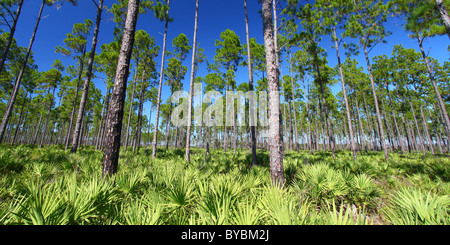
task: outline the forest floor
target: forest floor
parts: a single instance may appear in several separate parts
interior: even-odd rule
[[[286,183],[282,189],[270,184],[269,152],[257,149],[257,166],[251,166],[251,155],[248,150],[239,149],[236,155],[231,151],[225,153],[222,149],[213,151],[206,158],[204,149],[191,148],[191,163],[184,162],[184,149],[158,149],[157,159],[152,160],[150,153],[146,154],[143,148],[138,154],[131,151],[121,152],[118,172],[112,177],[101,180],[102,153],[90,147],[81,147],[76,154],[71,154],[61,146],[52,146],[45,148],[24,145],[13,146],[0,144],[0,224],[208,224],[275,225],[281,224],[328,225],[355,224],[382,225],[395,225],[450,224],[450,160],[449,156],[390,153],[390,161],[385,161],[383,152],[358,152],[358,160],[354,160],[350,151],[337,151],[335,159],[328,153],[322,151],[311,154],[307,151],[285,153],[284,168]]]

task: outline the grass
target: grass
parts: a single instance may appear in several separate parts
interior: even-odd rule
[[[51,224],[106,225],[115,224],[132,225],[136,224],[161,225],[171,224],[262,225],[360,225],[387,224],[406,225],[450,224],[450,158],[443,156],[427,156],[390,153],[390,162],[385,162],[382,153],[372,152],[359,155],[356,162],[349,151],[336,151],[336,160],[326,153],[318,152],[311,154],[306,151],[285,153],[284,163],[286,186],[281,189],[270,184],[269,161],[268,152],[257,150],[258,165],[251,167],[251,156],[248,151],[239,150],[235,156],[232,151],[225,153],[221,150],[212,151],[209,158],[205,159],[203,149],[193,148],[191,152],[191,164],[184,161],[184,153],[181,149],[158,150],[158,160],[143,152],[135,154],[130,151],[121,153],[118,173],[111,178],[101,180],[102,153],[87,147],[81,147],[77,153],[72,155],[59,146],[52,146],[45,149],[22,145],[18,146],[0,145],[0,224]]]

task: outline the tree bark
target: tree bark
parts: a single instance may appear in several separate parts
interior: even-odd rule
[[[24,101],[22,105],[21,111],[20,113],[19,120],[16,127],[13,140],[11,144],[15,144],[17,139],[18,134],[20,126],[22,125],[23,111],[26,104],[28,104],[29,100],[28,98],[28,94],[27,92],[27,96]],[[28,108],[27,107],[27,112],[25,112],[25,116],[28,112]],[[31,92],[30,94],[30,101],[31,99]]]
[[[396,132],[397,138],[398,143],[400,147],[401,153],[404,154],[404,147],[403,143],[401,139],[401,136],[398,125],[396,118],[397,113],[396,112],[393,105],[390,93],[389,87],[387,83],[385,83],[387,94],[388,94],[389,104],[391,106],[393,114],[392,116],[393,116]]]
[[[1,57],[0,64],[0,74],[3,69],[4,65],[12,43],[14,34],[16,29],[16,25],[21,12],[22,7],[24,0],[20,0],[19,4],[18,2],[18,7],[16,11],[15,17],[14,17],[12,26],[11,27],[9,36],[3,52]]]
[[[88,98],[89,89],[89,85],[91,80],[96,47],[97,46],[99,29],[101,20],[101,16],[103,7],[103,0],[99,0],[99,5],[98,3],[96,22],[92,43],[90,54],[87,66],[87,70],[86,77],[84,83],[83,90],[80,102],[80,104],[74,131],[72,142],[71,153],[76,153],[78,147],[78,143],[80,136],[81,123],[82,123],[85,112],[86,105]]]
[[[160,109],[161,99],[162,83],[164,68],[165,57],[166,45],[167,33],[169,17],[169,12],[170,8],[169,7],[166,13],[165,25],[165,29],[163,39],[163,44],[162,57],[160,73],[159,80],[158,94],[156,108],[156,116],[155,121],[153,138],[152,147],[152,158],[156,157],[157,138],[158,130],[159,119]],[[170,0],[167,0],[166,4],[167,4],[168,8],[170,5]]]
[[[116,72],[114,85],[108,112],[108,117],[106,127],[106,144],[104,152],[102,172],[102,178],[106,175],[110,176],[116,173],[117,171],[119,157],[121,132],[123,117],[124,103],[126,94],[127,80],[129,73],[129,67],[134,41],[134,37],[139,9],[140,0],[129,0],[127,14],[119,57]]]
[[[368,70],[372,88],[372,90],[374,98],[374,102],[377,115],[379,130],[380,139],[382,148],[383,148],[385,155],[385,160],[389,160],[388,150],[387,149],[385,139],[384,131],[380,112],[378,104],[378,99],[376,93],[375,85],[374,80],[372,73],[369,59],[367,50],[365,45],[363,46]]]
[[[436,97],[440,111],[441,111],[445,127],[447,128],[447,139],[450,139],[450,120],[444,103],[435,79],[430,65],[427,57],[424,51],[423,46],[422,44],[424,39],[417,35],[417,38],[421,53],[426,65],[428,73],[436,94]]]
[[[440,123],[436,124],[437,123],[433,124],[435,132],[435,135],[436,141],[438,145],[439,151],[442,156],[443,152],[443,151],[441,143],[439,130],[438,126],[439,124]],[[430,118],[433,122],[433,117],[431,112],[429,108],[428,109],[428,113],[430,117]]]
[[[137,81],[137,65],[136,65],[133,84],[132,91],[130,99],[130,104],[128,117],[127,124],[125,131],[125,137],[124,146],[124,150],[127,151],[128,144],[129,138],[129,130],[131,122],[132,115],[133,109],[134,94],[135,92]]]
[[[141,135],[142,121],[142,117],[144,98],[144,93],[145,91],[144,86],[145,68],[144,68],[142,77],[139,99],[138,117],[137,128],[135,134],[133,146],[133,152],[136,152],[136,146],[138,149],[138,153],[140,148]]]
[[[43,131],[40,142],[40,148],[42,148],[47,130],[48,124],[50,119],[50,115],[51,109],[53,105],[53,100],[55,92],[56,86],[53,89],[52,98],[51,98],[49,106],[47,111],[47,115],[46,122],[45,122]]]
[[[246,30],[247,52],[248,71],[249,79],[249,89],[251,97],[249,97],[249,118],[251,138],[251,146],[252,160],[251,162],[252,166],[256,165],[256,131],[255,126],[251,126],[257,124],[252,120],[255,120],[254,116],[253,118],[255,106],[253,103],[253,93],[254,89],[253,80],[253,74],[251,58],[251,52],[249,34],[249,30],[247,10],[247,2],[248,1],[244,0],[245,22],[246,26]]]
[[[450,18],[446,8],[445,7],[443,0],[435,0],[436,4],[437,7],[441,16],[441,19],[445,27],[447,33],[450,39]]]
[[[283,164],[284,151],[282,137],[281,116],[279,82],[279,77],[278,64],[276,58],[277,48],[275,45],[275,38],[272,24],[271,0],[263,0],[262,3],[263,25],[263,32],[265,47],[266,47],[265,54],[266,58],[269,99],[269,137],[270,159],[270,170],[272,183],[281,187],[285,182]]]
[[[293,108],[294,128],[295,133],[293,143],[297,152],[298,154],[299,152],[299,141],[297,117],[296,113],[295,96],[294,78],[293,76],[292,57],[291,51],[289,48],[290,68],[291,78],[292,96],[292,104]]]
[[[195,16],[194,29],[193,45],[192,52],[191,68],[190,83],[190,88],[188,104],[189,104],[187,116],[188,120],[187,119],[186,141],[186,145],[185,158],[186,162],[190,162],[190,139],[191,131],[192,115],[193,97],[194,93],[194,89],[195,69],[194,70],[195,63],[195,59],[196,45],[197,37],[198,15],[198,10],[199,0],[196,0]]]
[[[45,5],[45,0],[43,0],[41,5],[40,8],[38,16],[27,50],[25,58],[23,61],[21,68],[15,82],[13,90],[5,110],[0,128],[0,143],[2,142],[6,127],[14,106],[17,95],[17,94],[19,90],[26,66],[28,62],[29,57],[31,54],[32,45],[33,45],[38,27],[40,22],[43,9]]]
[[[72,131],[72,128],[75,115],[76,107],[81,79],[82,77],[84,66],[85,49],[84,47],[83,53],[80,58],[79,60],[80,64],[79,74],[78,76],[77,85],[75,89],[75,97],[72,105],[72,109],[70,119],[68,128],[65,140],[65,150],[67,150],[70,140],[70,135]]]
[[[351,118],[350,111],[348,103],[347,94],[345,86],[345,81],[342,68],[340,57],[339,49],[339,45],[337,37],[336,28],[337,27],[333,26],[333,31],[334,39],[336,50],[337,58],[339,69],[341,79],[342,89],[346,111],[346,115],[347,119],[349,133],[351,148],[353,155],[354,160],[357,160],[356,150],[353,133],[351,122]]]
[[[433,156],[434,155],[435,155],[433,144],[433,143],[429,134],[428,128],[426,120],[424,116],[423,109],[423,105],[420,105],[421,119],[422,117],[423,125],[423,129],[425,133],[425,135],[430,146],[430,150]]]
[[[360,140],[362,140],[365,147],[365,150],[367,153],[368,149],[368,144],[365,136],[364,126],[363,126],[360,114],[359,104],[358,102],[358,98],[355,98],[356,110],[356,112],[358,119],[360,130]]]

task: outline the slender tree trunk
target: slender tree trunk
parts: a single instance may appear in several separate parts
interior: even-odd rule
[[[436,4],[437,7],[441,16],[441,19],[445,27],[447,33],[450,39],[450,18],[446,8],[443,0],[435,0]]]
[[[165,55],[166,47],[167,31],[168,27],[170,4],[170,0],[166,0],[168,1],[166,3],[168,7],[166,14],[165,25],[165,29],[163,39],[163,44],[162,57],[160,73],[159,80],[159,84],[157,101],[156,108],[156,116],[155,121],[153,138],[152,147],[152,158],[156,157],[157,138],[158,130],[159,119],[160,109],[161,99],[162,83],[164,68]]]
[[[173,105],[174,104],[170,103],[169,113],[167,122],[166,123],[166,139],[165,137],[166,145],[166,151],[168,150],[170,138],[171,138],[170,135],[170,124],[172,109]]]
[[[41,4],[39,12],[33,32],[28,46],[25,58],[23,61],[21,68],[14,84],[14,87],[11,95],[5,110],[0,128],[0,143],[2,142],[6,127],[14,106],[15,102],[21,83],[28,61],[29,57],[31,53],[32,46],[34,42],[37,30],[40,22],[43,9],[45,5],[45,0],[43,0]]]
[[[102,172],[102,178],[106,175],[111,175],[117,172],[119,156],[121,132],[123,117],[124,103],[126,94],[127,80],[129,73],[129,66],[134,42],[134,38],[139,9],[140,0],[129,0],[127,14],[122,41],[120,53],[117,66],[114,85],[108,112],[108,116],[106,126],[106,146],[104,152]]]
[[[407,125],[405,120],[403,114],[400,114],[401,116],[402,121],[404,129],[406,134],[406,138],[408,146],[408,149],[409,153],[415,152],[414,151],[413,138],[411,134],[410,133],[408,125]]]
[[[75,90],[75,96],[74,100],[72,104],[72,109],[69,124],[67,132],[65,139],[65,150],[67,150],[70,140],[70,135],[72,132],[73,123],[75,115],[76,107],[76,105],[78,98],[79,89],[82,76],[84,68],[84,60],[86,48],[84,48],[83,52],[79,60],[80,64],[79,72],[78,77],[77,84]]]
[[[316,64],[316,69],[318,73],[321,95],[321,99],[318,99],[322,111],[323,108],[323,112],[325,115],[325,121],[327,132],[329,138],[329,142],[331,147],[332,153],[333,158],[335,159],[335,142],[333,126],[329,117],[329,113],[328,108],[325,97],[324,92],[323,82],[322,79],[319,66],[317,65]],[[324,144],[324,148],[325,150],[325,146]]]
[[[224,148],[224,152],[227,152],[228,148],[228,130],[227,119],[225,119],[223,138],[224,138],[223,142]],[[229,84],[228,75],[227,77],[227,86],[226,91],[229,91]],[[227,66],[227,70],[229,69]],[[226,115],[229,113],[225,113]]]
[[[198,15],[198,10],[199,0],[196,0],[195,16],[194,29],[193,46],[192,53],[190,83],[190,88],[188,104],[189,104],[188,111],[188,115],[186,135],[186,147],[185,158],[186,162],[190,162],[190,139],[191,131],[192,115],[193,97],[194,93],[194,89],[195,69],[194,70],[195,63],[195,59],[196,45],[197,37]]]
[[[348,126],[350,141],[351,148],[353,155],[354,160],[357,160],[356,150],[353,133],[351,122],[351,118],[350,111],[348,103],[347,94],[345,86],[345,82],[341,63],[340,59],[339,46],[339,45],[336,32],[336,28],[337,27],[333,26],[333,31],[334,39],[333,37],[335,44],[337,57],[339,69],[341,80],[342,88],[346,110],[346,114]]]
[[[307,80],[307,92],[308,94],[306,96],[306,108],[308,124],[308,142],[310,154],[314,153],[313,152],[313,142],[311,126],[311,120],[309,108],[309,103],[308,99],[309,93],[309,84]]]
[[[291,78],[292,96],[292,102],[293,110],[294,116],[293,114],[294,122],[294,130],[295,132],[293,144],[295,145],[295,149],[297,150],[297,153],[299,153],[299,142],[298,127],[296,111],[295,98],[295,90],[293,73],[292,60],[292,54],[290,49],[289,48],[290,68]]]
[[[424,116],[423,109],[423,105],[420,105],[421,119],[422,117],[423,125],[423,129],[425,133],[425,135],[430,146],[430,150],[433,156],[434,155],[435,155],[433,144],[431,140],[431,138],[429,134],[428,128],[426,120]]]
[[[127,125],[125,131],[125,137],[124,146],[124,150],[127,151],[128,144],[129,138],[129,133],[130,125],[132,117],[133,108],[134,96],[135,91],[137,82],[137,67],[136,65],[133,84],[132,89],[132,93],[130,99],[130,105],[129,109]]]
[[[106,124],[108,116],[109,104],[110,104],[111,90],[112,89],[111,86],[108,90],[108,95],[106,101],[104,117],[104,121],[102,126],[100,139],[99,144],[98,150],[102,150],[104,145],[104,140],[106,133]]]
[[[286,104],[288,105],[289,121],[289,149],[294,149],[293,144],[293,139],[294,137],[292,123],[292,116],[290,103]]]
[[[104,99],[103,103],[101,119],[99,126],[98,135],[96,141],[96,145],[95,149],[98,150],[100,145],[100,141],[102,137],[104,125],[104,123],[106,120],[106,113],[108,101],[109,97],[110,89],[107,89]]]
[[[397,138],[397,140],[401,150],[401,153],[404,154],[404,146],[401,139],[401,136],[398,125],[396,118],[397,113],[396,112],[393,105],[391,97],[389,88],[387,83],[385,83],[386,87],[387,95],[388,93],[389,105],[391,106],[393,115],[392,113],[392,115],[394,120],[394,122]]]
[[[48,125],[50,118],[50,114],[53,103],[53,100],[55,92],[56,86],[53,89],[52,97],[47,111],[47,115],[46,122],[45,122],[43,131],[40,142],[40,148],[42,148],[46,134]]]
[[[89,59],[87,65],[87,70],[86,77],[84,83],[79,109],[75,126],[72,142],[71,153],[76,153],[78,147],[78,143],[80,136],[81,123],[82,123],[85,112],[85,109],[88,97],[89,89],[89,85],[91,80],[96,47],[97,45],[98,36],[101,19],[102,12],[103,8],[103,0],[99,0],[99,5],[98,3],[96,22],[92,43]]]
[[[366,114],[366,119],[368,126],[368,132],[372,132],[372,134],[369,133],[368,137],[372,139],[370,143],[371,143],[371,150],[378,150],[376,142],[377,135],[378,133],[376,128],[372,124],[372,117],[370,113],[369,112],[366,100],[365,95],[366,94],[362,93],[363,97],[364,106],[365,116]]]
[[[390,148],[388,149],[392,151],[394,147],[393,141],[391,135],[392,129],[391,131],[390,125],[388,121],[388,118],[386,114],[384,101],[385,100],[381,99],[382,108],[382,112],[384,124],[386,131],[387,139],[388,137],[389,146],[386,147]]]
[[[150,107],[149,116],[148,125],[149,127],[148,132],[147,145],[145,151],[146,156],[148,153],[148,151],[150,143],[150,137],[151,139],[150,135],[151,117],[153,109],[153,106]]]
[[[267,74],[269,98],[269,136],[270,158],[270,170],[272,183],[276,185],[283,186],[285,182],[284,174],[283,161],[284,150],[283,149],[283,139],[281,123],[281,116],[279,82],[279,73],[277,59],[276,61],[277,46],[275,46],[275,39],[272,19],[271,4],[271,0],[263,0],[262,3],[263,25],[263,32],[266,56]]]
[[[435,79],[430,65],[427,57],[424,51],[422,44],[424,39],[419,37],[417,34],[417,38],[421,53],[426,65],[428,73],[436,94],[436,98],[438,103],[438,105],[443,117],[445,127],[447,128],[447,139],[450,139],[450,120],[444,103]]]
[[[414,108],[412,103],[410,100],[410,105],[413,116],[416,129],[417,133],[419,137],[419,141],[421,145],[424,156],[426,156],[426,150],[424,141],[418,125],[418,124],[414,110]]]
[[[139,153],[140,143],[140,142],[142,123],[142,115],[144,99],[144,87],[145,67],[143,71],[143,72],[139,97],[138,119],[138,123],[137,128],[135,135],[133,147],[133,152],[137,151],[136,150],[136,145]]]
[[[17,139],[18,134],[20,126],[21,126],[24,113],[23,113],[25,105],[29,102],[28,98],[26,98],[23,103],[22,106],[19,118],[17,125],[15,129],[14,137],[11,143],[11,144],[15,144]],[[30,99],[31,97],[31,92],[30,94]],[[28,107],[27,110],[28,112]],[[26,111],[25,114],[27,113]],[[28,96],[28,93],[27,94]]]
[[[358,100],[359,99],[355,98],[356,106],[356,113],[358,118],[360,130],[361,132],[360,138],[365,146],[365,150],[367,153],[368,149],[368,144],[365,135],[364,126],[363,126],[359,110],[360,110],[359,107]]]
[[[289,146],[289,139],[287,127],[286,108],[286,99],[285,92],[283,89],[283,97],[282,95],[283,101],[282,100],[283,110],[283,119],[282,123],[283,125],[283,136],[285,136],[287,140],[283,140],[285,146],[285,150],[286,148],[288,153],[290,149]],[[282,75],[281,77],[283,77]]]
[[[16,25],[21,12],[22,7],[24,0],[20,0],[19,4],[18,2],[18,7],[16,11],[15,18],[14,16],[12,27],[11,25],[10,33],[0,60],[0,73],[3,69],[4,65],[5,62],[11,46],[14,34],[16,29]]]
[[[439,123],[437,124],[433,124],[435,132],[435,136],[438,146],[440,154],[442,155],[443,153],[442,145],[441,144],[439,131],[438,127]],[[433,117],[429,108],[428,109],[428,113],[430,117],[430,118],[433,122]]]
[[[368,70],[372,88],[372,90],[374,98],[374,102],[378,120],[379,131],[381,143],[381,145],[384,151],[386,160],[389,160],[388,150],[386,146],[384,131],[380,112],[378,104],[378,99],[376,93],[375,85],[373,76],[367,51],[365,44],[364,46],[363,46]]]
[[[249,75],[249,89],[250,93],[249,102],[249,118],[251,138],[251,143],[252,163],[251,161],[252,166],[256,165],[256,129],[254,125],[256,125],[254,114],[255,107],[253,99],[253,93],[254,89],[253,80],[253,74],[251,58],[251,52],[249,34],[249,28],[247,10],[247,2],[248,1],[244,0],[245,19],[246,29],[247,52],[248,73]]]
[[[41,113],[37,124],[36,126],[35,133],[33,139],[31,143],[34,145],[36,144],[39,133],[42,120],[43,113]],[[44,104],[44,109],[46,106],[46,104]]]

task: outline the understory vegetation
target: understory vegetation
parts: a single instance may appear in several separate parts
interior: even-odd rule
[[[214,151],[206,158],[204,149],[192,148],[190,164],[184,161],[184,151],[180,149],[158,149],[158,159],[151,159],[151,153],[121,152],[118,173],[110,177],[101,178],[102,152],[96,151],[91,147],[82,147],[75,155],[63,150],[65,146],[52,146],[45,148],[23,145],[18,146],[0,145],[0,224],[11,225],[15,224],[100,225],[120,224],[124,225],[139,224],[151,225],[226,224],[251,225],[347,225],[351,224],[372,225],[413,225],[450,224],[450,158],[443,156],[430,156],[390,153],[390,161],[385,161],[383,152],[361,152],[357,161],[353,160],[351,151],[337,151],[335,160],[330,153],[287,152],[283,161],[286,180],[285,186],[281,188],[271,185],[268,152],[257,149],[257,166],[251,166],[251,154],[243,150],[238,150],[235,156],[232,152]]]

